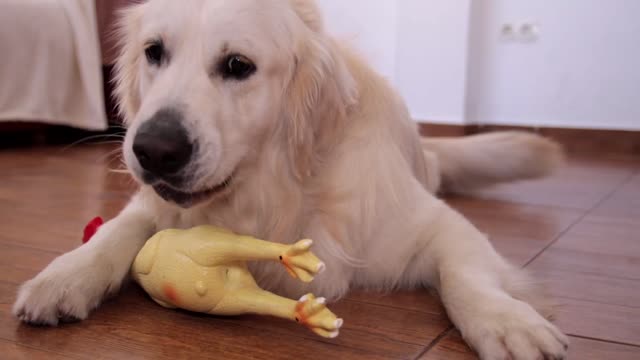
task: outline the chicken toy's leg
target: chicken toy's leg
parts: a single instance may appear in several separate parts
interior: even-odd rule
[[[199,243],[193,246],[198,250],[188,253],[192,260],[201,265],[207,267],[219,265],[220,259],[224,259],[228,262],[233,261],[278,261],[283,265],[290,275],[304,282],[310,282],[325,269],[325,264],[310,251],[313,241],[308,239],[302,240],[292,245],[288,245],[266,241],[247,236],[239,236],[221,229],[209,226],[200,226],[184,232],[178,232],[177,235],[175,230],[166,230],[165,233],[173,236],[184,236],[180,241]]]
[[[326,338],[334,338],[338,336],[339,330],[343,324],[343,320],[339,318],[326,307],[324,298],[317,298],[311,294],[305,295],[297,302],[293,300],[276,295],[258,288],[253,289],[245,288],[230,291],[211,313],[218,315],[234,315],[246,313],[279,317],[297,322],[307,327],[315,333]]]

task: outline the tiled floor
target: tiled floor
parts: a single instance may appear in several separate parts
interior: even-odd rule
[[[322,340],[290,323],[273,319],[250,316],[223,318],[202,316],[164,309],[154,304],[135,286],[127,286],[120,296],[106,303],[85,322],[48,329],[21,325],[9,314],[17,286],[34,275],[56,256],[79,245],[83,226],[94,216],[113,217],[126,201],[134,186],[127,177],[109,170],[119,163],[106,155],[111,148],[89,145],[69,149],[7,150],[0,152],[0,309],[0,359],[70,358],[93,359],[174,359],[178,358],[261,359],[284,358],[319,359],[475,359],[447,319],[438,300],[426,291],[406,292],[389,295],[356,293],[332,307],[347,322],[337,340]],[[481,193],[474,197],[452,198],[448,201],[491,236],[497,248],[514,262],[530,269],[547,283],[559,304],[557,322],[572,338],[571,359],[640,359],[640,159],[619,157],[599,158],[572,158],[568,167],[550,179],[502,186]]]

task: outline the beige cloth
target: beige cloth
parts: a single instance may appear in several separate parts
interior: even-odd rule
[[[105,109],[101,57],[95,3],[90,0],[0,0],[0,121],[34,121],[65,125],[92,130],[104,130],[108,125]]]

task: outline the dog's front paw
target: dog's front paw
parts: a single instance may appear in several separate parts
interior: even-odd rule
[[[90,311],[97,307],[110,288],[110,267],[96,260],[95,262],[85,258],[78,258],[78,254],[70,253],[62,256],[53,261],[49,266],[33,279],[25,283],[18,292],[17,299],[13,307],[13,312],[21,321],[35,325],[49,325],[54,326],[61,322],[74,321],[86,319]]]
[[[464,338],[479,354],[483,360],[536,360],[541,359],[557,360],[566,359],[569,342],[567,337],[552,324],[545,319],[526,303],[511,299],[500,305],[494,304],[490,307],[494,310],[488,310],[475,317],[462,332]]]

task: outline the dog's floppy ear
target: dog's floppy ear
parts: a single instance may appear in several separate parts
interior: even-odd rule
[[[120,18],[115,31],[118,40],[119,54],[115,66],[115,82],[116,86],[114,91],[120,114],[126,122],[130,122],[138,111],[141,104],[139,89],[140,83],[139,75],[142,50],[139,43],[134,39],[139,32],[142,14],[145,3],[134,5],[120,11]]]
[[[285,113],[287,130],[286,134],[289,144],[289,152],[297,177],[304,177],[309,171],[314,151],[314,142],[322,131],[338,121],[345,120],[349,107],[356,103],[358,95],[357,85],[337,44],[322,31],[320,14],[312,1],[306,0],[290,0],[295,3],[301,5],[296,11],[308,28],[303,31],[297,46],[292,77],[285,95]],[[301,6],[309,4],[313,7]]]

